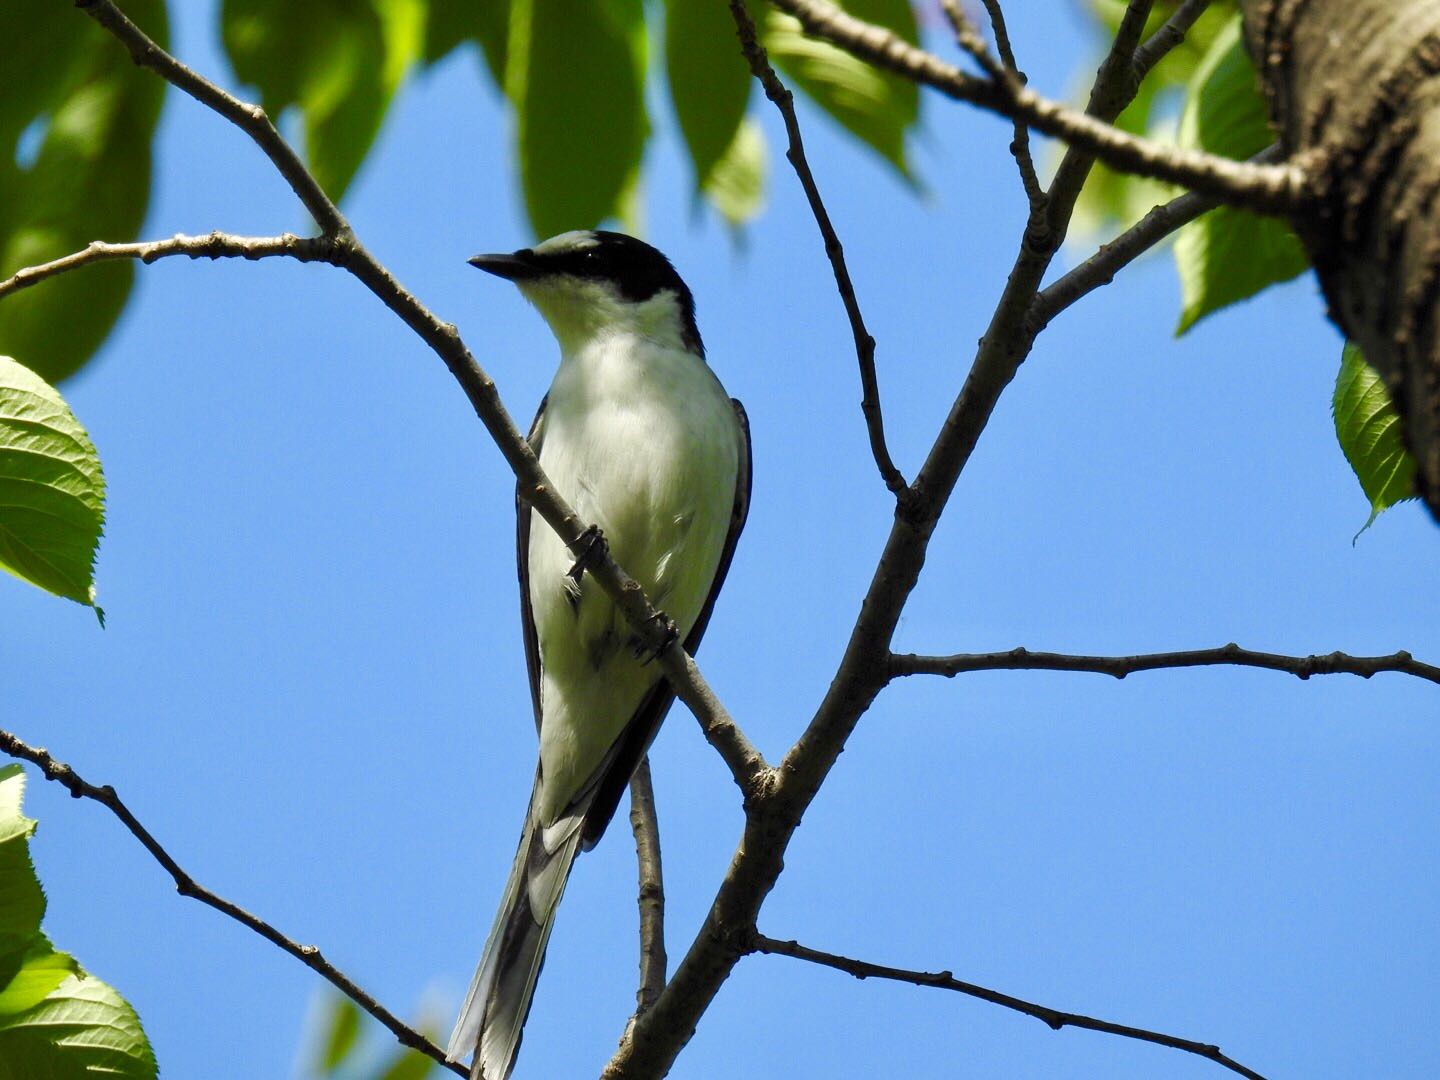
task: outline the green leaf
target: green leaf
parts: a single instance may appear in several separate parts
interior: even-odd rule
[[[30,859],[28,844],[37,824],[20,812],[26,778],[19,763],[0,768],[0,958],[12,958],[12,968],[18,968],[24,954],[38,933],[47,903]]]
[[[119,1080],[154,1080],[159,1070],[136,1013],[115,990],[93,976],[70,974],[42,1002],[27,1011],[11,1016],[0,1016],[0,1080],[70,1080],[82,1077],[103,1076]]]
[[[704,196],[732,227],[738,227],[755,216],[763,206],[767,166],[767,146],[758,124],[746,117],[737,130],[732,144],[713,166],[704,187]]]
[[[395,1053],[376,1075],[376,1080],[422,1080],[438,1067],[432,1059],[413,1050],[400,1050]],[[436,1041],[436,1032],[425,1032],[432,1041]]]
[[[321,1021],[322,1029],[319,1060],[317,1071],[331,1073],[348,1058],[356,1045],[360,1029],[361,1015],[359,1007],[349,998],[342,995],[336,995],[328,998],[327,1010]]]
[[[437,63],[466,40],[473,40],[480,44],[489,76],[497,88],[503,89],[507,46],[510,0],[430,0],[425,32],[424,57],[427,64]]]
[[[0,279],[21,268],[68,254],[99,238],[117,242],[134,240],[145,215],[150,190],[151,140],[165,91],[164,80],[134,64],[125,49],[91,20],[76,17],[72,9],[43,0],[8,0],[0,6],[0,35],[17,44],[7,54],[4,94],[0,94]],[[128,298],[135,271],[130,263],[107,263],[72,272],[9,296],[0,305],[0,352],[20,357],[50,381],[57,382],[78,370],[106,338]],[[163,45],[167,34],[164,0],[133,0],[124,6],[128,15]],[[38,153],[16,156],[21,136],[40,135]]]
[[[522,189],[531,226],[538,236],[591,227],[617,214],[626,189],[633,189],[648,131],[644,101],[645,33],[642,0],[513,0],[505,88],[517,116],[517,151]]]
[[[68,954],[55,950],[44,935],[37,933],[33,937],[27,950],[15,959],[19,961],[12,970],[0,961],[0,1019],[25,1012],[40,1003],[70,975],[79,972],[78,964]]]
[[[919,96],[917,84],[881,71],[824,42],[806,36],[798,20],[771,9],[764,22],[763,43],[775,65],[828,114],[881,155],[907,179],[912,178],[906,157],[906,135],[918,120]],[[886,27],[910,43],[918,43],[918,29],[910,0],[844,0],[841,6],[860,19]]]
[[[1359,532],[1364,532],[1381,512],[1398,502],[1414,497],[1415,461],[1403,444],[1402,421],[1381,375],[1369,365],[1360,349],[1352,343],[1347,343],[1343,351],[1332,403],[1337,439],[1371,506],[1371,514]]]
[[[666,69],[671,99],[693,165],[696,191],[703,191],[712,178],[712,172],[736,143],[749,98],[752,79],[747,64],[738,47],[736,29],[727,4],[716,0],[665,0],[665,37]]]
[[[1183,307],[1176,333],[1183,333],[1205,316],[1303,272],[1309,263],[1302,246],[1286,221],[1221,206],[1184,227],[1176,237],[1174,252],[1182,286]],[[1179,131],[1178,145],[1243,160],[1274,142],[1253,68],[1241,39],[1239,18],[1235,16],[1216,39],[1192,79]]]
[[[57,391],[31,371],[7,357],[0,357],[0,568],[53,593],[93,607],[94,601],[93,565],[103,525],[104,482],[98,455],[88,436]]]
[[[27,849],[36,824],[21,813],[25,778],[19,764],[0,768],[0,1080],[78,1080],[83,1077],[105,1076],[125,1080],[154,1080],[158,1072],[154,1057],[135,1012],[111,987],[83,972],[71,957],[55,950],[38,928],[46,904]]]
[[[222,38],[237,77],[260,90],[263,107],[277,119],[291,105],[298,106],[304,119],[306,157],[311,170],[331,199],[341,200],[373,143],[392,98],[422,48],[425,29],[423,0],[310,0],[304,4],[281,0],[225,0],[222,10]]]

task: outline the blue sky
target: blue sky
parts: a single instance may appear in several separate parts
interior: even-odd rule
[[[66,391],[104,456],[111,498],[98,582],[110,624],[12,581],[0,584],[13,632],[0,655],[12,702],[5,725],[119,792],[196,878],[325,953],[397,1012],[436,1000],[448,1023],[498,901],[532,775],[534,744],[517,622],[510,476],[441,363],[353,281],[325,266],[167,261],[140,270],[136,299],[96,364]],[[1313,678],[1216,668],[1131,676],[998,673],[897,683],[868,714],[798,834],[760,923],[766,933],[887,964],[939,970],[1054,1006],[1210,1041],[1271,1076],[1426,1076],[1440,1069],[1432,1015],[1440,963],[1437,688],[1398,676]],[[928,653],[1013,647],[1118,653],[1239,643],[1275,651],[1440,652],[1439,531],[1413,503],[1390,512],[1352,546],[1367,506],[1334,442],[1328,404],[1341,346],[1309,276],[1172,338],[1179,291],[1166,255],[1150,258],[1054,322],[1004,398],[954,496],[896,645]],[[888,500],[866,452],[850,336],[807,208],[781,157],[772,113],[770,206],[739,246],[691,208],[688,173],[660,96],[646,179],[647,231],[693,286],[712,365],[752,418],[756,462],[753,513],[700,661],[733,714],[773,761],[800,731],[826,688],[885,536]],[[928,193],[918,199],[810,111],[801,121],[874,335],[895,459],[912,475],[960,383],[1020,236],[1023,207],[999,120],[931,97],[915,156]],[[105,811],[34,782],[29,798],[52,938],[136,1003],[169,1078],[289,1077],[318,978],[238,926],[175,894],[164,874]],[[743,961],[677,1066],[675,1076],[1216,1077],[1218,1067],[1171,1051],[1043,1025],[955,995],[850,978],[779,957]],[[509,121],[465,54],[405,89],[346,207],[362,239],[438,314],[457,323],[522,424],[552,377],[556,349],[536,314],[464,258],[528,242],[507,154]],[[517,1077],[593,1075],[611,1051],[634,1002],[634,857],[622,823],[576,866],[529,1025]],[[172,93],[163,120],[148,237],[214,229],[268,234],[303,227],[300,207],[243,135]],[[740,833],[734,785],[686,712],[674,711],[653,752],[667,875],[671,956],[681,955]],[[1071,4],[1011,5],[1016,50],[1041,89],[1063,96],[1089,47]],[[174,5],[176,51],[226,80],[209,3]]]

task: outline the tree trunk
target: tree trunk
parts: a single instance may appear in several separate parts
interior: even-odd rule
[[[1419,463],[1417,489],[1440,521],[1440,250],[1440,3],[1435,0],[1241,0],[1247,41],[1285,151],[1303,154],[1319,195],[1318,209],[1293,221],[1316,267],[1333,319],[1387,380],[1404,420],[1406,441]]]

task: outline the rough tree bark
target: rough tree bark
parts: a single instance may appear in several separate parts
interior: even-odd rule
[[[1292,219],[1316,267],[1333,319],[1386,378],[1404,419],[1406,439],[1418,462],[1417,491],[1440,521],[1440,282],[1440,4],[1433,0],[1241,0],[1247,41],[1285,151],[1302,154],[1318,197],[1313,211]]]

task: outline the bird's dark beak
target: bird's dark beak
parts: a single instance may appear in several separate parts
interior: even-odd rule
[[[530,249],[522,249],[510,254],[483,254],[472,257],[467,261],[470,265],[502,278],[513,281],[519,281],[531,279],[541,276],[545,271]]]

